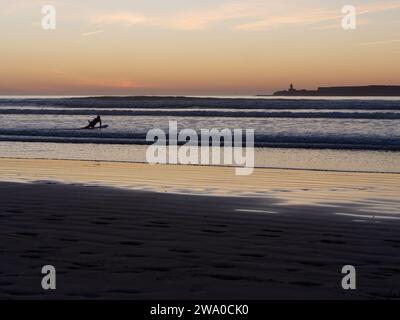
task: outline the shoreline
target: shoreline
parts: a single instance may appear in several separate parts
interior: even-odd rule
[[[383,174],[396,175],[400,174],[400,172],[392,171],[394,172],[386,171],[361,171],[326,169],[299,168],[273,167],[269,167],[255,166],[254,169],[277,170],[299,171],[324,172],[340,173],[369,174],[367,173],[376,174]],[[38,160],[61,161],[91,162],[100,163],[110,163],[133,164],[139,164],[152,165],[147,162],[143,161],[135,161],[113,160],[95,160],[67,158],[42,158],[10,157],[6,157],[0,156],[0,160]],[[220,164],[222,165],[200,164],[193,165],[191,164],[172,164],[169,163],[165,164],[156,164],[163,166],[178,166],[201,167],[212,168],[216,167],[229,168],[242,168],[239,166],[232,165],[228,165]],[[395,152],[393,151],[386,151],[389,152]]]
[[[367,199],[372,199],[378,196],[382,199],[382,209],[392,208],[400,211],[400,204],[396,203],[400,191],[400,175],[392,174],[306,170],[296,170],[255,168],[252,175],[244,176],[235,176],[235,167],[178,165],[152,165],[145,163],[106,162],[100,161],[9,159],[0,159],[0,180],[11,182],[58,182],[66,184],[78,184],[111,187],[134,190],[141,190],[165,193],[188,194],[221,195],[268,197],[272,196],[283,200],[289,203],[305,203],[310,204],[346,202],[363,202]]]
[[[287,148],[254,148],[254,168],[292,169],[343,172],[400,173],[400,152],[384,151],[340,150]],[[80,144],[58,143],[4,142],[0,142],[0,157],[6,159],[32,159],[83,160],[128,163],[147,163],[146,156],[147,146],[141,145]],[[220,148],[221,161],[224,155],[224,148]],[[224,167],[223,163],[215,167]],[[234,167],[232,164],[225,167]]]
[[[353,144],[316,143],[315,142],[307,143],[263,142],[257,142],[256,140],[254,149],[291,149],[310,150],[345,151],[356,152],[354,151],[367,152],[389,152],[400,153],[400,146],[396,145],[373,145],[361,144],[357,145]],[[133,144],[132,139],[126,139],[126,141],[122,138],[103,138],[100,143],[99,140],[95,138],[76,137],[72,138],[67,142],[65,142],[66,137],[21,137],[15,138],[12,136],[4,136],[0,139],[0,143],[43,143],[81,145],[89,144],[98,145],[110,145],[133,146],[151,146],[153,142],[149,142],[144,139],[140,140],[136,139]],[[184,145],[184,142],[177,145],[180,146]],[[166,144],[169,141],[165,141]]]

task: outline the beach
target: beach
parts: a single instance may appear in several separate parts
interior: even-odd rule
[[[0,159],[1,224],[0,241],[0,299],[55,299],[59,298],[74,299],[296,299],[373,299],[400,298],[400,201],[400,174],[256,168],[252,176],[236,177],[233,168],[107,162],[33,159]],[[45,291],[41,288],[42,265],[53,265],[57,271],[57,290]],[[341,268],[351,264],[357,269],[357,290],[343,290]]]
[[[373,300],[400,299],[400,86],[399,41],[400,1],[370,0],[347,4],[336,1],[271,1],[249,0],[193,1],[55,1],[1,0],[0,7],[2,26],[0,72],[0,303],[5,300],[80,300],[101,300],[100,307],[108,300],[128,300],[128,314],[136,318],[183,318],[201,314],[247,316],[272,313],[270,300],[278,300],[278,311],[300,311],[298,300]],[[283,306],[283,300],[296,300],[294,309]],[[337,309],[329,302],[327,313]],[[113,314],[123,308],[111,306]]]

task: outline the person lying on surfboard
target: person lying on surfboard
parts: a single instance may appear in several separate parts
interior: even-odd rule
[[[88,120],[89,123],[87,127],[86,128],[90,129],[95,127],[98,123],[101,128],[102,124],[101,118],[102,117],[98,116],[97,117],[92,120],[93,121]]]

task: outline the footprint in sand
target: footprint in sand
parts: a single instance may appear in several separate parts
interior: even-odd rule
[[[274,233],[282,233],[283,231],[282,230],[272,229],[262,229],[262,231]]]
[[[396,240],[388,239],[383,241],[386,242],[395,244],[400,245],[400,240]]]
[[[207,224],[207,226],[214,227],[222,228],[226,228],[227,226],[228,225],[220,224]]]
[[[93,221],[90,223],[97,225],[112,225],[112,223],[103,221]]]
[[[79,252],[79,254],[84,255],[93,255],[98,254],[96,252],[88,251],[83,251]]]
[[[12,209],[10,210],[6,210],[6,212],[11,213],[16,213],[17,214],[24,213],[26,212],[22,210]]]
[[[117,290],[110,290],[106,291],[109,293],[122,294],[128,294],[128,295],[132,294],[137,295],[135,294],[140,294],[143,292],[136,290],[128,290],[121,289]]]
[[[143,245],[143,243],[139,241],[123,241],[119,242],[121,245],[128,246],[139,246]]]
[[[38,235],[38,234],[31,232],[17,232],[16,235],[18,235],[30,237],[37,237]]]
[[[331,244],[337,244],[342,245],[347,243],[345,241],[331,240],[327,239],[323,239],[319,241],[322,243]]]
[[[142,226],[146,227],[155,228],[167,229],[171,227],[172,226],[160,224],[145,224]]]
[[[280,238],[280,235],[262,234],[255,234],[253,235],[259,237],[272,238]]]
[[[236,266],[232,263],[220,262],[222,263],[217,263],[212,266],[215,268],[222,269],[226,269],[235,268]]]
[[[114,221],[118,220],[118,218],[110,217],[101,217],[98,219],[103,220],[110,221]]]
[[[181,249],[173,248],[174,249],[170,249],[169,251],[174,252],[188,254],[192,253],[193,251],[185,249]]]
[[[264,256],[264,255],[256,253],[243,253],[245,254],[240,254],[240,256],[248,257],[257,258],[263,258]]]
[[[317,287],[322,286],[322,284],[314,282],[304,281],[296,281],[294,282],[290,282],[290,284],[304,287]]]
[[[51,221],[56,221],[61,222],[59,221],[64,221],[64,219],[62,218],[45,218],[42,220]]]
[[[78,239],[66,238],[60,238],[59,241],[66,242],[76,242],[80,241]]]
[[[170,268],[164,267],[154,267],[150,266],[152,267],[143,267],[140,269],[147,271],[163,272],[167,272],[171,270]]]
[[[150,257],[148,255],[140,254],[134,254],[131,253],[123,255],[124,257],[131,258],[146,258]]]
[[[341,238],[344,236],[340,234],[326,233],[324,233],[320,235],[328,237],[334,237]]]
[[[19,256],[22,258],[37,259],[43,259],[43,257],[39,255],[29,254],[23,254]]]
[[[207,233],[211,233],[220,234],[225,233],[225,231],[219,230],[218,230],[205,229],[201,231]]]
[[[295,261],[295,262],[305,265],[316,267],[324,267],[327,266],[323,263],[314,261]]]

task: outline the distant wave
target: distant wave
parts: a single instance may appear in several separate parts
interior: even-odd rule
[[[109,109],[105,110],[97,109],[76,109],[72,110],[64,109],[20,109],[16,108],[12,109],[0,108],[0,114],[7,115],[89,115],[100,114],[104,116],[165,116],[188,117],[232,117],[265,118],[321,118],[344,119],[380,119],[395,120],[400,119],[400,112],[364,112],[360,111],[356,112],[295,112],[286,111],[284,112],[274,111],[227,111],[215,110],[211,111],[191,110],[181,110],[177,111],[165,110],[139,110],[115,110]]]
[[[400,151],[400,137],[389,138],[377,136],[343,136],[337,135],[333,136],[319,135],[296,136],[292,135],[277,135],[255,134],[255,147],[277,147],[331,149],[379,150],[383,150]],[[76,130],[0,130],[0,141],[50,142],[77,143],[112,144],[152,144],[145,141],[146,133],[111,133]]]
[[[327,100],[323,99],[319,100],[301,99],[260,99],[255,97],[254,99],[234,98],[208,98],[174,97],[88,97],[86,98],[54,98],[4,99],[0,99],[0,108],[5,107],[32,106],[50,106],[82,108],[126,108],[130,109],[139,108],[197,108],[220,109],[235,109],[235,108],[276,110],[283,109],[313,109],[317,110],[332,109],[389,110],[400,110],[400,100],[364,100],[360,99],[344,100]]]

